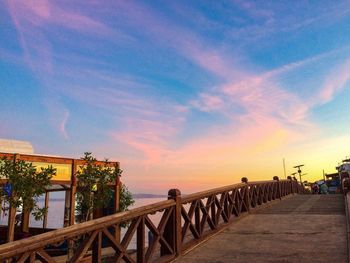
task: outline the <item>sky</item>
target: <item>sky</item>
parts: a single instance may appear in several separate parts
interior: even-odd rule
[[[345,157],[350,155],[350,117],[348,113],[350,96],[350,1],[250,1],[242,0],[220,1],[92,1],[5,0],[0,2],[0,138],[31,141],[37,154],[81,157],[87,150],[100,159],[106,158],[120,162],[123,170],[122,180],[132,192],[165,194],[170,188],[179,188],[183,194],[239,182],[242,176],[252,180],[271,180],[274,175],[284,179],[283,157],[285,161],[287,175],[295,172],[294,165],[303,164],[304,180],[313,181],[322,178],[322,171],[329,173],[335,172],[335,166]]]

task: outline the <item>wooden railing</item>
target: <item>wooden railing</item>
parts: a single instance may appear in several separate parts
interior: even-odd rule
[[[342,178],[341,184],[342,191],[344,195],[345,210],[346,220],[347,234],[348,258],[348,262],[350,262],[350,179],[348,174],[346,177]]]
[[[241,183],[192,194],[181,196],[180,190],[174,189],[169,190],[169,199],[164,201],[79,224],[10,243],[0,246],[0,262],[6,260],[14,262],[56,262],[64,260],[68,262],[103,262],[125,262],[169,262],[203,240],[219,231],[239,217],[271,201],[281,199],[286,196],[295,193],[302,193],[303,189],[295,180],[279,180],[275,177],[273,181],[249,182],[244,178]],[[65,254],[60,257],[54,257],[49,247],[58,243],[75,244],[73,248],[61,251]],[[126,227],[126,231],[121,240],[115,235],[116,231],[122,224]],[[136,242],[135,247],[131,246],[134,239]],[[148,238],[145,237],[148,230]]]

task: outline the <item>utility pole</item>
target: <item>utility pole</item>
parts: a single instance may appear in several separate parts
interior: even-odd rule
[[[287,179],[286,174],[285,160],[285,158],[283,158],[283,162],[284,174],[285,179]]]
[[[326,181],[326,179],[324,169],[323,170],[323,177],[325,183]]]
[[[302,167],[305,165],[303,164],[299,165],[297,165],[292,168],[294,168],[299,169],[297,171],[299,175],[300,181],[302,184],[302,179],[301,178],[302,174],[301,167]]]

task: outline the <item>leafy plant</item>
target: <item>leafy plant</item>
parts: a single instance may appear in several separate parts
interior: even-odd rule
[[[135,202],[135,200],[133,198],[131,193],[125,185],[124,184],[121,186],[120,197],[120,205],[119,212],[127,210],[129,206],[133,205]]]
[[[77,172],[77,199],[76,211],[80,217],[80,221],[87,221],[92,219],[93,209],[106,207],[113,200],[114,192],[110,185],[115,183],[118,176],[121,176],[122,171],[118,168],[112,168],[107,166],[107,160],[105,161],[105,165],[98,165],[96,158],[94,158],[90,152],[86,152],[82,158],[85,162]],[[126,187],[122,187],[121,192],[121,208],[125,210],[133,201],[131,194]]]
[[[36,220],[41,220],[46,212],[46,208],[41,208],[37,205],[38,199],[44,193],[46,188],[51,185],[50,179],[56,174],[56,169],[49,165],[47,168],[42,168],[38,171],[36,167],[30,162],[26,162],[22,160],[2,158],[0,164],[0,175],[9,181],[3,188],[4,199],[8,204],[16,209],[22,207],[23,211],[31,212],[35,219]]]

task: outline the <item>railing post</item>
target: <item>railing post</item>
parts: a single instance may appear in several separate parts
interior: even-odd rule
[[[294,190],[292,178],[293,177],[289,176],[287,178],[290,182],[291,195],[292,194],[294,194]]]
[[[294,183],[296,186],[296,193],[299,194],[300,192],[299,184],[297,179],[294,177],[293,176]]]
[[[250,210],[250,196],[249,191],[248,178],[246,177],[242,177],[241,180],[241,182],[246,184],[245,190],[244,193],[244,198],[243,196],[244,202],[247,206],[247,211],[249,214]]]
[[[175,255],[177,256],[181,255],[182,251],[182,239],[181,216],[181,209],[182,205],[181,198],[181,194],[180,190],[176,189],[170,189],[168,192],[168,200],[173,199],[176,203],[174,209],[171,216],[169,218],[164,231],[164,237],[167,242],[174,250]],[[161,249],[161,255],[165,255],[169,253],[166,248],[162,246]]]
[[[281,182],[280,184],[279,178],[278,176],[274,176],[273,179],[275,182],[276,180],[277,188],[277,197],[280,199],[282,199],[281,186]]]

